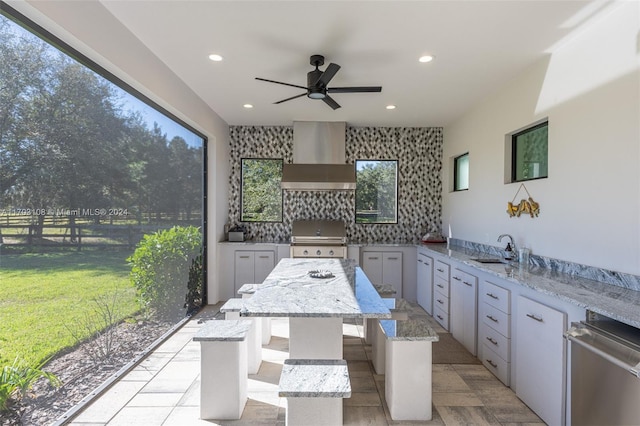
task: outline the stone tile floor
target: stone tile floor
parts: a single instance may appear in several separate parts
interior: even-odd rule
[[[263,348],[263,361],[258,374],[249,376],[249,399],[240,420],[230,421],[207,421],[199,419],[199,392],[200,346],[191,339],[201,325],[198,321],[214,318],[218,314],[217,305],[207,308],[178,331],[103,395],[82,411],[70,424],[78,426],[119,425],[169,426],[214,425],[284,425],[286,400],[278,396],[277,388],[283,362],[288,356],[288,321],[284,319],[272,319],[272,341]],[[399,422],[391,420],[384,399],[384,376],[375,374],[371,362],[371,346],[364,343],[362,325],[344,322],[344,356],[348,363],[353,397],[344,400],[344,425],[353,425],[545,425],[536,415],[482,365],[460,364],[434,364],[433,369],[433,419],[428,422]],[[445,331],[417,305],[412,307],[414,315],[423,315],[430,320],[435,331]]]

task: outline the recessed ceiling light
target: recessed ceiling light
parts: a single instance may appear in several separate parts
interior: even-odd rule
[[[434,58],[434,56],[430,55],[424,55],[419,58],[419,62],[423,63],[427,63],[432,61]]]
[[[243,105],[243,107],[247,109],[249,109],[253,108],[253,105],[251,104],[247,104],[249,103]]]
[[[210,60],[218,62],[223,60],[223,57],[220,55],[216,54],[212,54],[208,56]]]
[[[395,109],[397,107],[394,105],[388,105],[387,104],[386,109],[391,110]]]

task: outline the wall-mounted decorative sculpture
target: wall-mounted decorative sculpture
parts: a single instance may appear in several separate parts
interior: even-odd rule
[[[521,184],[512,201],[508,203],[507,213],[508,213],[510,217],[519,217],[523,213],[529,214],[532,218],[538,216],[540,212],[540,205],[533,200],[524,184]],[[521,199],[520,204],[514,204],[517,197],[521,189],[524,189],[527,194],[528,199]]]

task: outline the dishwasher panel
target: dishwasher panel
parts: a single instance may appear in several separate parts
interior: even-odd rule
[[[594,321],[594,324],[582,323],[574,323],[565,335],[571,343],[571,423],[575,425],[636,425],[640,420],[640,330],[612,321]]]

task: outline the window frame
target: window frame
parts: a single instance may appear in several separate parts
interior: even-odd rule
[[[240,216],[239,218],[240,222],[251,223],[282,223],[284,219],[284,202],[283,189],[280,187],[280,216],[279,220],[268,221],[262,220],[248,220],[244,218],[244,211],[243,207],[244,201],[244,169],[243,165],[245,161],[280,161],[281,169],[280,182],[282,179],[282,170],[284,163],[284,159],[280,158],[251,157],[242,157],[240,160],[240,207],[239,212]]]
[[[464,153],[453,158],[453,192],[465,191],[469,189],[469,152]],[[467,166],[467,184],[465,188],[458,188],[459,183],[458,180],[459,160],[464,157],[468,158],[467,159],[466,168]]]
[[[548,178],[548,131],[549,123],[548,118],[544,120],[530,125],[523,129],[513,133],[510,135],[511,161],[511,169],[510,182],[515,183]],[[547,166],[546,175],[528,178],[518,179],[518,138],[542,128],[547,128],[547,148],[545,154],[545,159]]]
[[[353,162],[356,169],[356,184],[354,206],[354,221],[356,225],[393,225],[398,224],[398,212],[399,190],[399,160],[395,159],[357,159]],[[369,222],[358,221],[358,205],[357,201],[358,185],[358,162],[384,162],[395,163],[395,188],[394,211],[395,213],[393,221],[377,222],[379,221]]]

